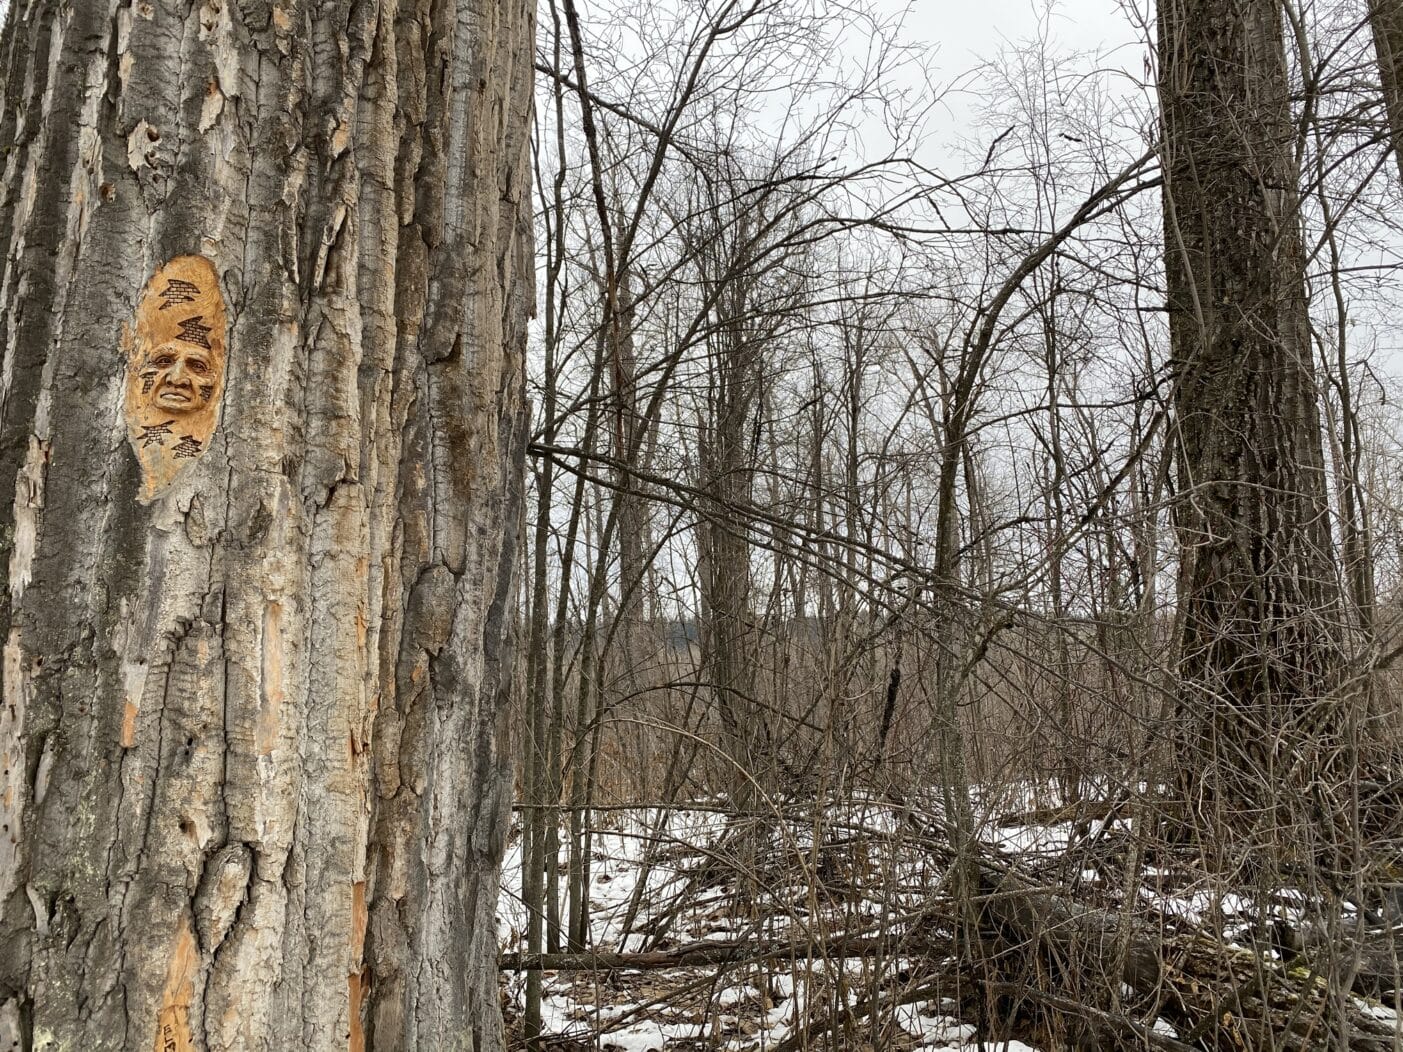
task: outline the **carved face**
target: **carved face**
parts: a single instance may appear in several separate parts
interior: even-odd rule
[[[148,355],[146,368],[141,372],[143,392],[153,405],[168,413],[187,413],[205,407],[213,393],[216,379],[214,372],[215,364],[209,350],[172,340],[156,348]]]
[[[203,256],[189,255],[174,257],[157,269],[141,292],[132,324],[123,329],[122,341],[127,360],[123,407],[129,440],[141,466],[144,483],[138,499],[146,504],[161,494],[185,468],[201,458],[208,449],[218,424],[227,360],[227,313],[215,266]]]

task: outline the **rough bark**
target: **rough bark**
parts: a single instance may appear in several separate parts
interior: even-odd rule
[[[1305,295],[1289,93],[1278,5],[1269,0],[1171,0],[1159,13],[1166,257],[1180,470],[1176,523],[1181,536],[1180,657],[1186,722],[1184,768],[1211,776],[1194,789],[1242,812],[1230,821],[1271,824],[1281,816],[1271,813],[1286,783],[1306,786],[1319,771],[1339,658],[1339,596],[1330,535],[1320,425]]]
[[[1369,16],[1378,64],[1392,151],[1403,177],[1403,3],[1398,0],[1369,0]]]
[[[527,141],[534,8],[525,0],[227,0],[202,3],[18,0],[4,25],[3,196],[0,200],[0,493],[0,538],[9,586],[0,599],[4,668],[0,729],[0,1046],[43,1049],[499,1048],[493,917],[509,792],[504,706],[509,587],[523,448],[521,369],[531,281]],[[172,426],[168,479],[142,469],[143,427],[126,403],[160,269],[178,256],[209,260],[228,319],[216,424],[197,450]]]

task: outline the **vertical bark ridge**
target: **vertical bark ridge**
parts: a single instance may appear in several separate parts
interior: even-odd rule
[[[1184,768],[1206,777],[1191,787],[1194,804],[1239,827],[1278,837],[1280,821],[1303,831],[1313,826],[1310,816],[1277,814],[1286,784],[1303,793],[1334,749],[1339,699],[1334,693],[1342,661],[1341,612],[1331,536],[1299,221],[1292,117],[1279,8],[1268,0],[1175,0],[1160,10],[1161,99],[1164,121],[1166,260],[1173,360],[1179,369],[1176,403],[1181,487],[1175,519],[1181,538],[1180,662],[1184,685]]]
[[[530,4],[427,0],[133,1],[70,5],[34,0],[13,6],[3,31],[5,177],[0,207],[0,493],[0,538],[9,586],[0,599],[4,668],[0,731],[8,840],[0,835],[0,1038],[51,1049],[493,1048],[499,1044],[493,910],[506,826],[508,781],[502,674],[523,445],[522,356],[531,292],[527,148],[533,15]],[[207,446],[148,507],[137,502],[141,475],[124,436],[122,335],[149,275],[167,259],[192,252],[213,260],[228,310],[229,351],[220,421]]]

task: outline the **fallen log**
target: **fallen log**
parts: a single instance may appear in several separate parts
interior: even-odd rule
[[[1397,1023],[1378,1018],[1352,991],[1335,989],[1317,972],[1289,966],[1260,950],[1231,946],[1203,932],[1161,934],[1137,917],[1124,929],[1122,917],[1034,887],[1011,867],[981,865],[982,920],[986,934],[1008,952],[1000,958],[999,973],[1007,972],[1009,962],[1021,959],[1037,962],[1025,975],[990,974],[990,985],[1003,989],[1011,982],[1083,1007],[1052,1007],[1103,1025],[1104,1006],[1086,1005],[1075,990],[1122,981],[1136,1000],[1151,1006],[1146,1017],[1162,1016],[1176,1027],[1186,1045],[1214,1049],[1270,1048],[1282,1052],[1311,1052],[1339,1047],[1342,1034],[1352,1052],[1391,1052],[1396,1048]],[[1099,963],[1111,968],[1103,977],[1088,974]]]
[[[973,863],[980,939],[990,937],[1012,953],[989,960],[981,970],[986,989],[1011,981],[1081,1008],[1065,1012],[1100,1028],[1107,1005],[1089,1005],[1079,992],[1088,962],[1105,962],[1120,974],[1104,976],[1112,983],[1123,982],[1133,998],[1151,1005],[1143,1014],[1146,1019],[1166,1018],[1192,1047],[1232,1050],[1263,1048],[1279,1052],[1325,1052],[1346,1046],[1353,1052],[1396,1052],[1402,1031],[1397,1020],[1379,1018],[1352,990],[1333,988],[1319,972],[1273,960],[1265,948],[1236,948],[1205,932],[1163,933],[1146,921],[1082,903],[1061,892],[1046,888],[1012,861],[980,847]],[[942,821],[906,812],[905,823],[925,847],[948,864],[956,864],[950,841],[955,832]],[[1039,966],[1022,975],[1002,974],[1021,952]],[[1110,1036],[1104,1048],[1121,1048],[1121,1042]]]
[[[505,953],[499,957],[498,968],[503,971],[655,970],[694,967],[710,967],[721,964],[740,965],[773,961],[814,960],[867,957],[882,955],[905,957],[930,957],[950,953],[952,948],[949,940],[888,935],[884,936],[761,942],[743,940],[731,941],[697,941],[673,949],[630,952]]]

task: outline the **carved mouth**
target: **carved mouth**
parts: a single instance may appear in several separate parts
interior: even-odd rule
[[[192,404],[194,400],[192,394],[187,392],[176,389],[168,389],[161,392],[158,396],[157,401],[162,404],[167,404],[174,403],[180,405],[187,405]]]

